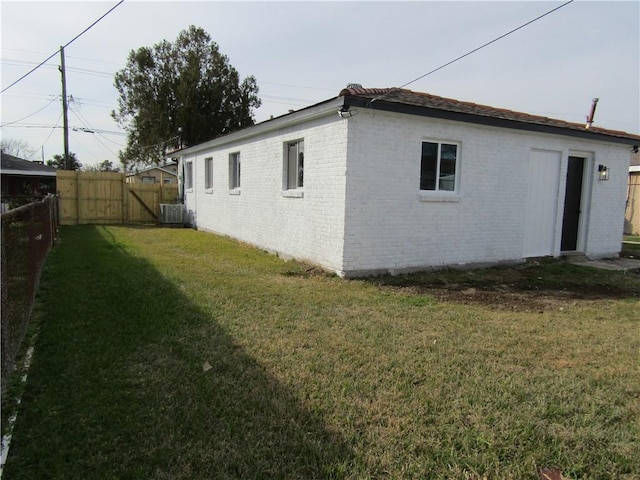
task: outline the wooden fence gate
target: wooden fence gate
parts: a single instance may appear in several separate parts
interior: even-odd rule
[[[64,225],[95,224],[157,223],[160,213],[160,203],[173,204],[177,203],[178,187],[174,184],[155,184],[125,183],[125,174],[110,172],[88,172],[66,171],[57,171],[57,189],[59,196],[60,223]]]

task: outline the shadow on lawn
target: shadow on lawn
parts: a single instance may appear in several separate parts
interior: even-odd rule
[[[35,354],[5,474],[7,478],[116,478],[175,479],[186,478],[341,478],[354,457],[342,438],[326,429],[321,418],[300,404],[293,394],[240,347],[215,320],[222,309],[212,305],[212,313],[201,310],[146,260],[129,255],[103,227],[75,227],[65,229],[44,273],[39,299],[42,313]]]

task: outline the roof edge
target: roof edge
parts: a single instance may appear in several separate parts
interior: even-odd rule
[[[585,128],[582,124],[496,107],[488,106],[430,94],[397,88],[344,88],[339,95],[345,99],[345,104],[382,110],[424,116],[509,128],[574,136],[599,140],[607,139],[616,143],[622,143],[633,146],[640,145],[640,135],[598,127]],[[400,93],[441,102],[451,102],[451,104],[472,109],[476,108],[480,111],[462,111],[458,109],[416,104],[404,102],[400,99],[383,98],[392,93]]]
[[[336,113],[341,105],[340,97],[334,97],[327,100],[275,118],[264,121],[242,129],[190,147],[170,153],[166,158],[176,158],[193,154],[206,150],[212,147],[217,147],[242,140],[273,131],[278,130],[307,121],[327,116]]]

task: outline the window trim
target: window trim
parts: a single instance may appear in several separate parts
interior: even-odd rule
[[[230,192],[239,192],[241,188],[241,152],[238,151],[229,153],[228,159],[229,171],[229,176],[228,180]]]
[[[185,176],[184,183],[184,187],[186,191],[193,191],[194,185],[194,177],[193,164],[193,160],[185,161],[185,170],[184,174]]]
[[[304,138],[298,138],[300,139],[290,140],[283,143],[283,181],[282,190],[285,192],[298,191],[302,192],[304,188],[304,167],[305,159]],[[296,173],[295,185],[290,185],[290,162],[291,164],[290,155],[291,146],[296,146],[296,162],[295,167]],[[285,195],[283,196],[295,197],[299,198],[303,195]],[[300,160],[302,160],[302,166],[300,166]]]
[[[451,140],[437,140],[427,137],[423,137],[420,144],[419,185],[419,197],[421,201],[458,201],[460,197],[460,175],[462,142]],[[431,190],[423,190],[420,186],[422,175],[422,148],[425,143],[437,144],[436,178],[435,189]],[[452,145],[456,147],[454,182],[454,186],[453,190],[446,190],[440,189],[440,179],[441,163],[442,145]],[[454,197],[449,200],[448,197]]]
[[[213,157],[206,157],[204,160],[204,183],[205,193],[213,193]]]

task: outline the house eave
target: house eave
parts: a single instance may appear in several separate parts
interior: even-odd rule
[[[396,102],[387,102],[383,100],[377,100],[373,102],[367,98],[352,96],[344,96],[344,107],[357,107],[418,116],[456,121],[474,124],[519,130],[558,135],[636,146],[640,144],[640,139],[613,135],[601,132],[591,131],[587,129],[582,130],[501,118],[433,108],[413,105]]]
[[[170,154],[170,158],[182,157],[191,155],[214,148],[218,148],[225,145],[235,143],[249,138],[279,130],[313,120],[331,115],[335,115],[339,121],[338,112],[343,103],[341,97],[336,97],[329,100],[274,118],[223,136]]]
[[[56,172],[42,171],[30,171],[11,169],[2,169],[0,172],[1,175],[12,175],[21,176],[42,177],[56,177]]]

